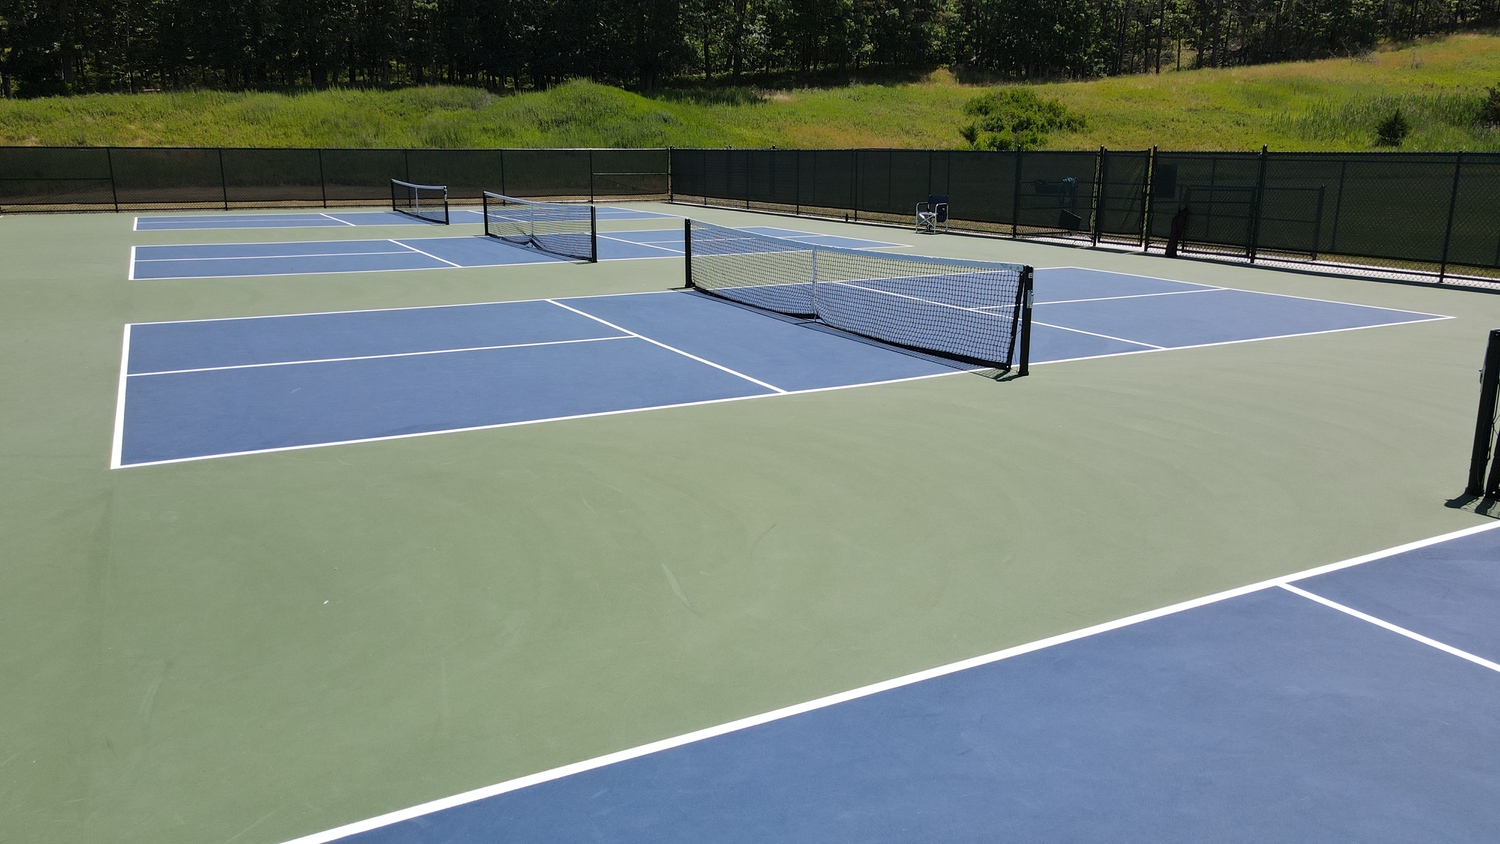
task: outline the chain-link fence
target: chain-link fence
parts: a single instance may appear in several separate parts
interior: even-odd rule
[[[390,179],[449,186],[450,201],[478,203],[484,190],[517,196],[577,199],[664,198],[669,194],[667,149],[534,150],[142,148],[78,148],[0,147],[0,211],[231,208],[308,205],[323,207],[388,201]]]
[[[1179,254],[1220,260],[1312,265],[1331,270],[1490,284],[1500,279],[1500,154],[1312,153],[1213,153],[1150,151],[1053,151],[789,150],[675,149],[670,152],[674,200],[889,222],[912,222],[916,204],[932,195],[947,195],[954,228],[1052,240],[1059,239],[1162,249],[1172,240]]]
[[[1218,260],[1312,265],[1329,270],[1500,284],[1500,153],[1216,153],[1151,151],[1066,151],[697,149],[459,150],[0,147],[0,211],[327,206],[385,202],[390,179],[448,186],[451,202],[478,202],[485,189],[514,196],[574,199],[658,198],[891,223],[910,223],[918,202],[946,195],[954,228],[1024,237],[1164,250],[1170,240],[1180,255]]]

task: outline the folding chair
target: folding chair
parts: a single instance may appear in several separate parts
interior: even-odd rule
[[[949,197],[945,195],[929,195],[926,201],[917,203],[915,213],[915,230],[936,233],[940,226],[943,231],[948,231],[949,205]]]

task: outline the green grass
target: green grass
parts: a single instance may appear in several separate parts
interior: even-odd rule
[[[201,92],[93,96],[0,102],[0,143],[39,145],[427,147],[735,146],[952,148],[965,146],[958,129],[973,119],[962,112],[965,103],[994,86],[962,84],[945,70],[917,82],[782,90],[737,89],[679,90],[642,95],[579,80],[544,92],[502,96],[475,89],[431,87],[391,91],[344,90],[297,94]],[[1049,147],[1063,149],[1167,147],[1189,149],[1364,150],[1374,148],[1375,126],[1399,106],[1414,125],[1405,150],[1500,150],[1500,129],[1480,127],[1474,119],[1487,86],[1500,85],[1500,35],[1463,35],[1358,57],[1225,70],[1188,71],[1033,86],[1087,118],[1087,129],[1051,136]]]

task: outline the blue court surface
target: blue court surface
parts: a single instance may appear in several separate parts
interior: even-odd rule
[[[127,325],[112,466],[123,467],[404,437],[857,386],[953,374],[955,365],[843,335],[822,326],[776,317],[687,291],[455,306]],[[1032,361],[1042,363],[1427,321],[1446,317],[1073,268],[1038,270]]]
[[[266,243],[139,246],[132,248],[127,278],[134,280],[258,276],[485,267],[564,262],[568,259],[482,236]],[[684,251],[683,231],[679,228],[597,233],[599,260],[614,260],[682,257]],[[901,244],[764,227],[749,227],[747,231],[823,246],[863,249],[898,248]]]
[[[350,227],[375,226],[432,226],[436,224],[390,210],[380,211],[342,211],[215,215],[207,214],[137,217],[134,223],[134,231],[151,231],[286,228]],[[668,219],[669,215],[635,209],[596,205],[596,218],[601,221],[620,220]],[[482,209],[450,207],[450,223],[455,224],[478,224],[483,222]]]
[[[1234,590],[470,792],[298,839],[296,844],[434,844],[438,842],[716,842],[1142,842],[1489,842],[1500,827],[1500,634],[1500,524],[1490,524]]]

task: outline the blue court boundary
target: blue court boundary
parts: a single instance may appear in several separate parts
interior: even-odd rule
[[[766,384],[709,360],[687,354],[690,358],[769,388],[774,392],[746,395],[713,397],[640,406],[595,410],[576,414],[546,415],[527,419],[500,421],[416,431],[244,449],[235,449],[204,454],[124,461],[123,454],[126,429],[126,400],[130,378],[154,373],[131,373],[130,368],[132,328],[141,326],[251,321],[313,316],[333,316],[478,307],[489,305],[517,305],[546,302],[573,311],[551,296],[532,299],[478,303],[287,314],[128,324],[124,327],[114,429],[109,464],[111,469],[132,468],[341,445],[348,445],[589,418],[765,398],[889,384],[983,371],[974,367],[940,360],[923,355],[918,357],[941,365],[944,371],[902,375],[854,382],[786,389]],[[1256,336],[1177,346],[1158,347],[1132,341],[1123,342],[1144,347],[1113,351],[1098,350],[1092,354],[1048,358],[1033,344],[1032,364],[1037,365],[1225,345],[1411,324],[1453,318],[1447,316],[1389,309],[1282,294],[1211,287],[1208,291],[1228,291],[1286,299],[1311,301],[1343,306],[1392,311],[1417,318],[1293,333]],[[561,297],[565,301],[586,301],[669,295],[690,295],[672,291],[643,291],[635,293]],[[1083,329],[1055,327],[1060,332],[1101,337]],[[648,337],[623,329],[618,329],[651,343],[662,344]],[[859,342],[889,348],[862,338],[848,337]],[[275,365],[288,365],[315,361],[286,361]],[[609,323],[594,316],[583,314],[594,321]],[[681,350],[666,346],[669,350],[682,354]],[[1129,273],[1110,273],[1130,277]],[[831,332],[839,336],[847,336],[840,332]],[[242,367],[208,367],[233,369]],[[1123,343],[1114,343],[1116,350]],[[464,349],[445,349],[450,352]]]
[[[1495,672],[1500,672],[1500,665],[1294,586],[1301,581],[1500,528],[1500,521],[1455,531],[1197,598],[850,690],[521,777],[286,841],[284,844],[324,844],[531,787],[838,705],[1132,626],[1272,589],[1281,589]]]

